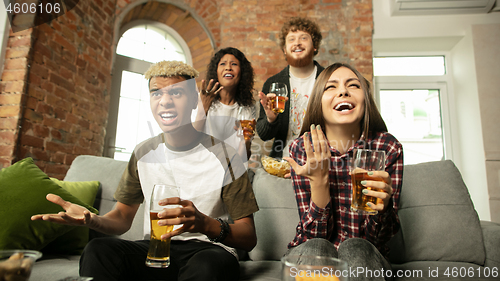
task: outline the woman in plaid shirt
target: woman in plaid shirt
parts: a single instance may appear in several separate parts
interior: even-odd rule
[[[285,158],[292,166],[292,177],[300,218],[295,237],[290,244],[288,254],[333,256],[346,261],[351,268],[362,268],[366,270],[391,270],[390,264],[386,259],[388,252],[387,242],[399,229],[399,220],[397,214],[403,174],[403,151],[402,146],[395,137],[389,134],[372,96],[369,82],[355,69],[348,64],[336,63],[323,70],[317,80],[311,95],[300,136],[290,146],[290,158]],[[378,215],[369,215],[350,210],[352,188],[351,177],[349,173],[349,162],[355,148],[361,148],[385,151],[387,157],[385,171],[374,171],[373,176],[383,178],[384,182],[370,181],[361,182],[365,186],[383,190],[383,192],[364,189],[364,194],[379,198],[376,205],[368,203],[369,207],[378,211]],[[352,280],[377,280],[361,273],[357,276],[350,276]]]

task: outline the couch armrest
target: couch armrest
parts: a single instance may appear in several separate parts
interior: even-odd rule
[[[500,224],[495,222],[487,221],[480,221],[482,231],[486,256],[485,267],[491,267],[489,268],[495,267],[500,268],[500,251],[497,249],[500,249]]]

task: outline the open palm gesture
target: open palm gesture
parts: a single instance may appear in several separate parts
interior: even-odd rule
[[[328,182],[328,178],[331,154],[328,142],[319,125],[317,126],[312,125],[311,128],[310,133],[305,133],[303,138],[304,142],[304,147],[307,159],[305,165],[301,166],[295,162],[296,161],[289,157],[284,157],[284,159],[288,161],[295,172],[298,175],[306,177],[312,181],[323,181]],[[312,140],[312,146],[310,140]]]
[[[65,211],[57,214],[41,214],[32,216],[30,220],[40,220],[49,221],[60,224],[81,226],[84,225],[89,225],[91,220],[91,212],[86,208],[68,201],[63,200],[60,196],[52,194],[48,194],[46,198],[51,202],[61,206]]]

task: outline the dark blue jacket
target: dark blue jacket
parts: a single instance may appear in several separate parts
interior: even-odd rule
[[[290,100],[285,103],[285,109],[283,113],[279,114],[277,118],[273,123],[269,123],[262,104],[260,104],[260,113],[258,118],[256,127],[259,137],[264,141],[266,141],[274,138],[272,149],[269,156],[272,157],[282,157],[282,152],[286,147],[286,140],[288,132],[290,109]],[[290,66],[288,66],[277,74],[267,79],[263,86],[262,91],[265,94],[269,93],[271,83],[276,82],[285,83],[287,86],[289,99],[290,99],[290,76],[289,70]],[[324,69],[321,65],[315,61],[314,62],[317,68],[316,79]]]

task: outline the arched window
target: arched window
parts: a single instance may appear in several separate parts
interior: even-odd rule
[[[164,29],[157,27],[153,24],[142,24],[129,29],[123,33],[118,43],[116,54],[153,63],[163,60],[174,60],[187,62],[185,53],[185,49],[189,50],[186,45],[183,49],[179,41],[183,42],[182,38],[172,29],[164,25]]]
[[[190,51],[186,43],[176,31],[164,24],[153,22],[135,21],[123,27],[117,46],[113,72],[112,88],[108,123],[106,135],[106,143],[104,155],[119,160],[128,160],[135,146],[142,141],[160,133],[159,129],[151,113],[149,101],[148,81],[145,80],[143,74],[151,64],[163,60],[179,60],[191,65],[192,61]]]

